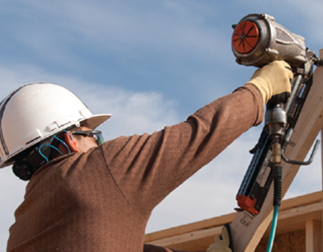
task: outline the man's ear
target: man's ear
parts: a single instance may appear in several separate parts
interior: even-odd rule
[[[71,132],[67,131],[69,132],[65,132],[64,136],[64,140],[65,142],[69,148],[71,152],[79,152],[78,145],[77,147],[77,142],[74,140],[72,135]]]

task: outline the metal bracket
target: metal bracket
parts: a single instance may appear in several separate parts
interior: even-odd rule
[[[320,140],[316,140],[313,150],[309,159],[310,160],[304,161],[291,160],[287,158],[286,159],[284,152],[285,152],[285,148],[283,148],[281,153],[282,155],[282,159],[286,162],[291,164],[302,165],[307,165],[311,164],[314,159],[314,157],[319,146]]]

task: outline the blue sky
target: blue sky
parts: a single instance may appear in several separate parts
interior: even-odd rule
[[[80,97],[96,113],[112,113],[113,117],[101,127],[107,140],[123,135],[155,131],[184,120],[187,116],[214,99],[229,93],[247,81],[256,68],[237,65],[231,50],[232,25],[249,13],[266,13],[275,17],[276,21],[295,33],[305,37],[307,46],[317,53],[322,48],[323,34],[322,29],[323,3],[319,1],[280,0],[264,1],[249,0],[243,1],[178,0],[129,1],[78,0],[62,1],[20,0],[14,1],[2,0],[0,11],[0,96],[1,100],[13,89],[26,83],[42,81],[55,83],[67,87]],[[156,208],[147,227],[147,233],[232,212],[236,206],[235,195],[251,158],[248,152],[257,141],[262,125],[247,132],[217,158],[177,189]],[[0,169],[0,251],[5,250],[9,227],[14,221],[13,212],[22,200],[26,184],[13,175],[10,168]],[[313,165],[302,169],[291,187],[287,197],[303,194],[321,189],[320,158],[318,154]]]

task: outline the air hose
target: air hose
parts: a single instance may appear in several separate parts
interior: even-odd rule
[[[278,219],[279,208],[281,204],[282,181],[282,167],[280,166],[274,166],[273,169],[274,189],[274,196],[273,203],[274,207],[273,216],[270,234],[267,248],[266,252],[271,252],[272,250],[276,232]]]

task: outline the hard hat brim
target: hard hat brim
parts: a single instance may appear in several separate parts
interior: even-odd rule
[[[91,128],[91,129],[95,129],[104,122],[109,119],[112,115],[113,114],[98,114],[96,115],[92,115],[92,116],[81,121],[81,126],[85,126]]]

